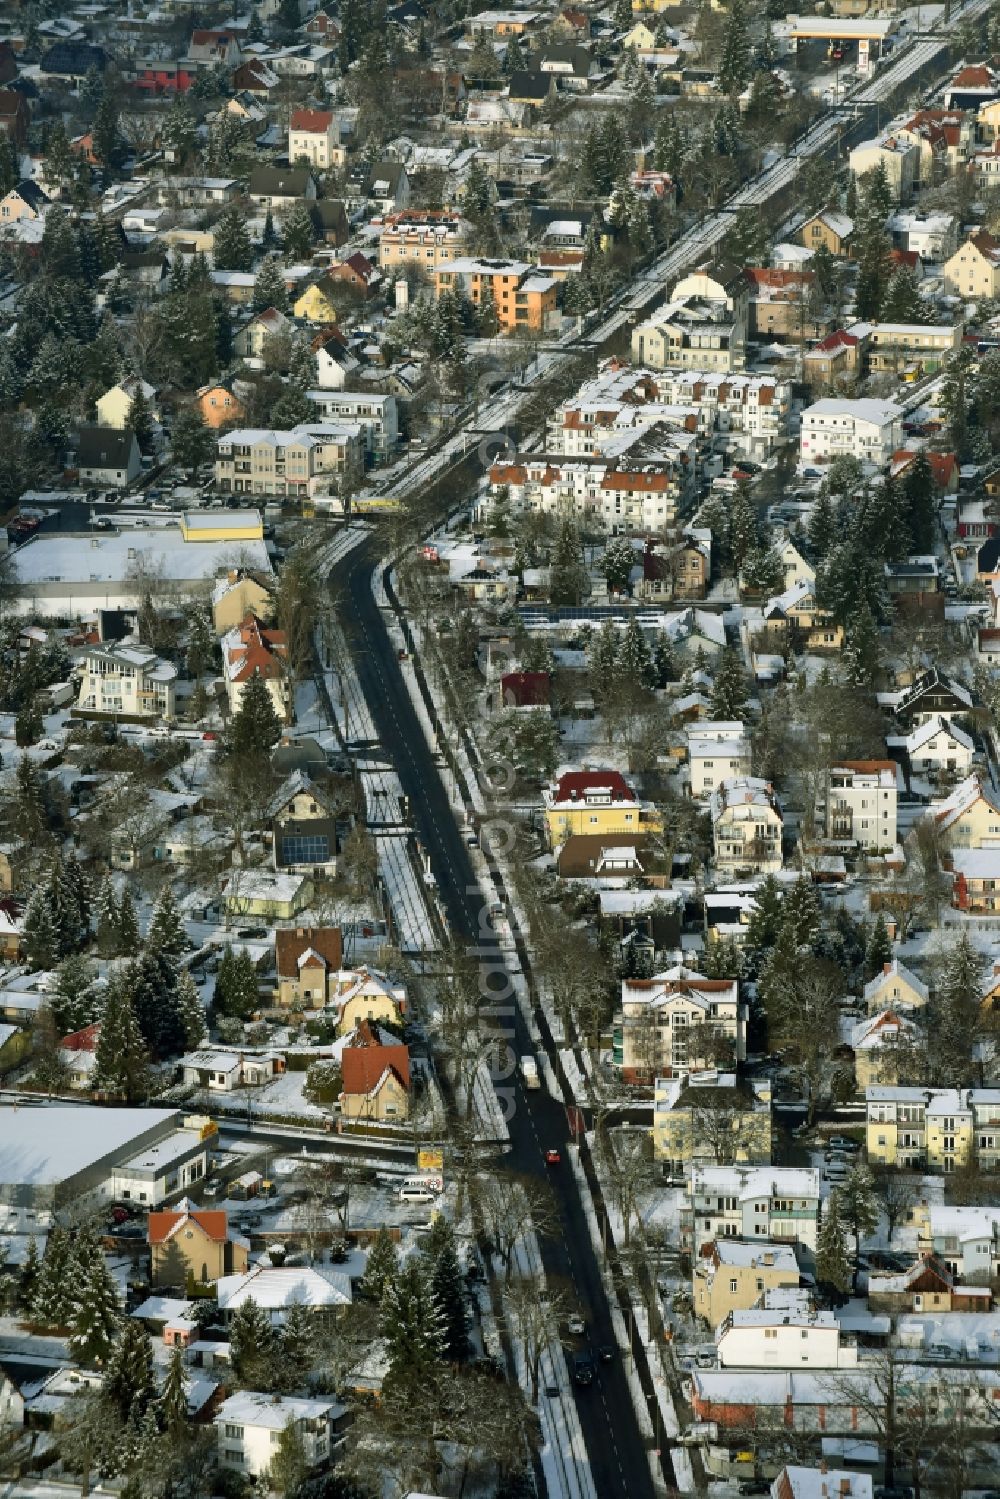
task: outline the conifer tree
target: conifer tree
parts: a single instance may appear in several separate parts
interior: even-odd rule
[[[101,1395],[113,1404],[123,1422],[128,1420],[131,1415],[142,1416],[156,1397],[156,1384],[151,1341],[143,1325],[134,1318],[127,1318],[123,1326],[122,1334],[107,1365]]]
[[[273,1344],[273,1332],[267,1316],[252,1297],[247,1297],[234,1313],[230,1327],[230,1345],[233,1370],[242,1385],[247,1388],[267,1388],[270,1381]]]
[[[886,964],[892,964],[892,947],[884,914],[880,911],[870,933],[865,954],[865,968],[869,977],[873,977],[881,972]]]
[[[816,1263],[816,1279],[819,1284],[831,1286],[842,1295],[847,1295],[851,1288],[851,1277],[840,1202],[840,1195],[836,1187],[830,1194],[825,1205],[817,1242]]]
[[[169,954],[155,946],[147,945],[137,962],[130,966],[128,977],[131,984],[134,1010],[144,1042],[155,1059],[178,1055],[185,1047],[185,1029],[179,1013],[178,996],[179,974],[177,964]]]
[[[30,1317],[33,1308],[42,1264],[38,1251],[36,1238],[29,1237],[24,1261],[21,1267],[18,1283],[18,1305],[23,1314]]]
[[[304,1386],[312,1365],[314,1344],[312,1314],[305,1305],[295,1304],[287,1312],[280,1336],[280,1346],[278,1353],[281,1387],[296,1390]]]
[[[879,1207],[873,1175],[867,1164],[862,1162],[851,1168],[846,1179],[839,1188],[838,1207],[846,1230],[852,1233],[854,1240],[854,1261],[857,1266],[861,1238],[876,1231],[879,1220]]]
[[[936,503],[933,474],[929,460],[925,452],[921,449],[905,471],[902,483],[902,493],[908,529],[913,547],[919,553],[932,552],[935,542],[936,520]]]
[[[102,884],[97,904],[97,949],[100,956],[106,958],[118,955],[120,935],[119,910],[112,881],[108,876]]]
[[[365,1271],[359,1283],[359,1288],[364,1298],[377,1304],[381,1303],[389,1287],[394,1284],[399,1272],[399,1256],[397,1248],[386,1228],[381,1227],[368,1251]]]
[[[143,384],[140,379],[136,384],[129,410],[128,423],[143,454],[148,454],[152,451],[154,436],[154,424],[148,401],[143,388]]]
[[[52,1013],[60,1036],[71,1034],[92,1024],[99,1018],[102,1006],[100,994],[95,984],[95,971],[92,964],[79,954],[72,954],[59,965],[55,983],[50,992]]]
[[[741,717],[745,709],[748,697],[748,684],[741,659],[733,647],[726,647],[719,655],[714,671],[711,704],[712,719],[735,720]]]
[[[249,1020],[259,1007],[258,979],[255,965],[251,956],[244,947],[235,952],[228,943],[222,957],[216,979],[214,1006],[216,1012],[243,1021]]]
[[[732,0],[725,30],[719,69],[719,85],[725,95],[739,93],[749,80],[752,68],[752,54],[747,13],[743,0]]]
[[[117,972],[108,981],[100,1030],[95,1053],[94,1087],[96,1091],[131,1104],[142,1098],[148,1088],[148,1060],[129,990],[127,977]]]
[[[455,1245],[453,1228],[449,1220],[442,1217],[435,1221],[436,1240],[430,1248],[430,1288],[443,1314],[443,1356],[450,1361],[459,1362],[467,1357],[470,1349],[464,1284]]]
[[[153,913],[147,935],[147,945],[152,946],[175,960],[180,958],[190,945],[176,902],[170,882],[164,882]]]
[[[288,295],[284,280],[277,259],[269,255],[262,263],[257,273],[254,283],[252,305],[254,311],[260,311],[270,308],[283,312],[288,310]]]
[[[119,955],[129,957],[137,953],[140,941],[138,922],[130,887],[126,885],[123,889],[118,909],[118,939],[117,950]]]
[[[168,1366],[157,1408],[160,1426],[167,1437],[176,1442],[186,1432],[188,1419],[187,1384],[184,1366],[183,1349],[175,1344]]]
[[[228,745],[230,754],[234,759],[252,764],[267,758],[281,735],[281,724],[274,707],[269,688],[256,670],[243,689],[239,708],[229,726]]]
[[[19,838],[33,847],[37,847],[48,830],[48,821],[39,771],[25,754],[18,762],[14,803],[14,826]]]
[[[68,1232],[58,1223],[49,1233],[31,1304],[31,1314],[34,1322],[47,1327],[63,1327],[69,1324],[74,1304],[74,1280],[75,1264]]]
[[[105,1365],[110,1357],[121,1326],[121,1316],[117,1287],[102,1252],[98,1258],[89,1257],[86,1272],[82,1277],[70,1325],[69,1347],[74,1359],[83,1364]]]
[[[630,615],[616,654],[615,669],[619,679],[636,688],[650,688],[653,681],[651,656],[647,640],[634,615]]]
[[[311,255],[316,236],[313,222],[308,209],[302,203],[295,203],[282,220],[282,235],[283,251],[286,259],[289,263],[307,259]]]
[[[248,272],[253,266],[253,251],[245,219],[241,209],[235,204],[230,204],[223,212],[215,226],[214,232],[213,261],[217,269]]]
[[[31,968],[36,970],[53,968],[58,962],[60,954],[59,935],[53,918],[47,886],[37,885],[25,910],[23,928],[26,957]]]
[[[387,1380],[397,1387],[420,1383],[442,1356],[445,1343],[445,1320],[443,1311],[432,1289],[426,1267],[420,1257],[413,1255],[404,1263],[395,1280],[388,1286],[382,1301],[382,1329],[390,1365]]]
[[[207,1029],[204,1007],[196,984],[189,970],[185,969],[179,975],[176,994],[176,1003],[177,1013],[183,1028],[185,1047],[190,1050],[199,1046],[206,1039]]]

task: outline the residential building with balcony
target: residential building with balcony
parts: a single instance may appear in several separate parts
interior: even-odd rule
[[[779,1291],[764,1294],[764,1306],[731,1311],[715,1333],[719,1368],[841,1369],[858,1367],[858,1348],[856,1342],[843,1337],[840,1324],[833,1311],[812,1307],[807,1291]]]
[[[749,777],[751,766],[751,749],[749,737],[742,721],[701,720],[688,731],[688,765],[691,797],[700,800],[710,797],[720,783],[726,780]]]
[[[806,408],[802,414],[800,438],[800,458],[803,465],[827,463],[834,457],[847,455],[882,469],[900,443],[902,408],[893,403],[870,398],[850,399],[824,398]]]
[[[734,1073],[711,1068],[677,1077],[656,1079],[654,1094],[653,1125],[653,1155],[670,1177],[681,1177],[694,1161],[709,1164],[768,1164],[771,1157],[771,1105],[770,1084],[751,1084]]]
[[[994,1172],[1000,1164],[1000,1089],[928,1089],[916,1087],[871,1087],[866,1090],[866,1127],[868,1155],[870,1162],[912,1169],[939,1170],[948,1173],[974,1162],[983,1172]]]
[[[74,716],[99,718],[112,717],[127,720],[172,719],[175,715],[175,693],[176,667],[159,657],[151,650],[133,641],[121,641],[90,647],[82,659],[83,670]]]
[[[695,1166],[692,1170],[681,1211],[680,1230],[681,1246],[698,1255],[712,1240],[739,1239],[750,1241],[775,1240],[791,1244],[799,1243],[815,1251],[820,1209],[820,1172],[814,1168],[766,1166]]]
[[[695,416],[694,430],[701,436],[716,433],[726,438],[731,449],[752,458],[766,457],[784,432],[792,390],[788,382],[775,376],[739,373],[721,374],[703,368],[654,370],[624,365],[613,359],[604,364],[596,375],[557,408],[548,424],[547,445],[550,451],[573,455],[599,453],[627,427],[649,425],[661,417],[689,425],[688,416]]]
[[[526,262],[455,257],[439,261],[433,269],[436,298],[446,291],[459,290],[466,294],[477,308],[492,298],[499,329],[506,333],[518,331],[543,331],[557,306],[557,281]]]
[[[764,874],[778,872],[783,866],[782,836],[783,820],[772,786],[761,778],[745,776],[722,781],[712,793],[710,802],[715,864],[721,874],[728,876],[741,872]]]
[[[379,266],[386,270],[409,264],[420,266],[432,273],[445,261],[460,258],[468,243],[471,227],[456,211],[408,209],[395,214],[372,220],[370,227],[379,231]]]
[[[288,140],[288,157],[293,166],[305,165],[319,171],[342,168],[346,162],[346,152],[341,145],[338,119],[332,111],[299,108],[292,111],[289,121]]]
[[[840,841],[850,841],[870,852],[891,850],[895,845],[897,830],[897,768],[894,761],[846,761],[832,767],[828,773],[826,793],[826,837]]]
[[[213,1420],[218,1434],[218,1456],[222,1466],[256,1478],[267,1474],[277,1453],[283,1432],[289,1427],[294,1428],[306,1469],[315,1469],[329,1462],[332,1448],[334,1426],[346,1413],[344,1407],[327,1398],[308,1398],[240,1391],[223,1400]]]
[[[915,1205],[911,1216],[917,1230],[919,1250],[923,1254],[933,1253],[963,1284],[989,1286],[1000,1279],[1000,1206],[984,1205],[956,1205],[937,1203],[925,1199]]]
[[[361,439],[365,450],[379,458],[386,458],[395,452],[399,442],[398,402],[395,395],[324,388],[307,391],[307,397],[316,407],[318,419],[349,432],[356,426],[361,427]],[[312,424],[305,424],[307,430],[312,430]]]
[[[215,478],[218,488],[225,493],[260,494],[302,499],[336,490],[345,472],[364,472],[364,439],[361,423],[304,423],[290,430],[237,429],[220,437],[215,460]]]
[[[734,1063],[746,1058],[747,1005],[740,997],[737,979],[710,979],[681,963],[648,979],[627,979],[622,981],[620,1034],[620,1052],[616,1050],[615,1061],[626,1083],[651,1085],[655,1079],[671,1079],[706,1070],[710,1064],[709,1050],[714,1050],[720,1039],[730,1042]]]

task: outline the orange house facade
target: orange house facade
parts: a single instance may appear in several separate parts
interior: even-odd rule
[[[520,331],[543,331],[548,317],[555,312],[557,304],[557,284],[555,278],[523,262],[461,257],[441,262],[435,269],[435,295],[439,298],[446,291],[462,291],[477,308],[492,294],[499,330],[505,333]]]
[[[229,386],[219,383],[203,387],[197,394],[198,408],[205,423],[210,429],[217,430],[227,424],[243,421],[245,413],[244,405]]]

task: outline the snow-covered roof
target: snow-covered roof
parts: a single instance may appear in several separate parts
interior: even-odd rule
[[[317,1308],[350,1305],[352,1298],[350,1277],[342,1272],[330,1269],[305,1266],[274,1267],[267,1265],[258,1265],[246,1273],[221,1277],[218,1283],[218,1304],[223,1311],[232,1312],[250,1298],[264,1310],[280,1310],[296,1305]]]
[[[53,1186],[112,1156],[120,1158],[135,1140],[180,1120],[179,1111],[166,1109],[109,1109],[57,1105],[24,1109],[0,1106],[0,1186]]]
[[[93,534],[47,533],[34,536],[13,554],[20,583],[30,592],[32,586],[54,583],[124,583],[142,564],[169,582],[191,582],[212,579],[232,561],[233,540],[188,542],[176,522],[162,527]],[[270,577],[272,569],[264,541],[242,540],[239,544],[242,557],[246,565]]]
[[[884,966],[882,970],[866,983],[863,993],[865,1001],[869,1002],[877,997],[887,985],[897,982],[902,982],[912,989],[925,1003],[929,997],[928,987],[897,958],[890,963]]]
[[[333,1418],[346,1409],[330,1398],[312,1398],[265,1394],[247,1391],[241,1391],[225,1399],[214,1418],[217,1425],[229,1423],[281,1432],[291,1421],[316,1420],[324,1417]]]

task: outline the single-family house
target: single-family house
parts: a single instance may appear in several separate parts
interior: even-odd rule
[[[249,1241],[230,1230],[226,1211],[200,1208],[183,1197],[174,1209],[150,1212],[147,1223],[147,1241],[151,1250],[153,1286],[186,1286],[191,1283],[206,1285],[216,1282],[223,1276],[244,1273],[248,1267]]]
[[[275,962],[277,982],[277,1001],[282,1007],[295,1010],[322,1009],[336,1000],[339,993],[338,983],[343,954],[340,927],[296,927],[278,929],[275,934]]]
[[[76,445],[76,463],[82,483],[121,489],[128,488],[141,473],[141,454],[134,432],[129,428],[120,429],[96,425],[81,427]]]
[[[405,1121],[409,1116],[410,1063],[408,1046],[402,1043],[386,1045],[368,1021],[361,1021],[340,1054],[342,1087],[340,1097],[341,1115],[348,1120],[384,1123]]]
[[[326,866],[331,874],[335,869],[338,844],[337,818],[336,807],[328,792],[303,770],[295,770],[275,793],[269,808],[272,832],[274,868],[279,869],[301,866]]]
[[[239,625],[227,632],[222,641],[223,666],[230,712],[234,717],[239,711],[245,690],[251,680],[257,678],[265,683],[275,711],[281,721],[290,723],[294,709],[288,665],[287,639],[284,633],[263,624],[249,611]]]
[[[866,983],[863,992],[864,1006],[870,1016],[880,1012],[884,1009],[919,1009],[925,1007],[929,998],[929,988],[897,958],[884,964],[882,970]]]

